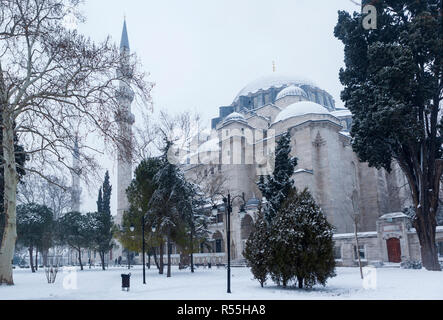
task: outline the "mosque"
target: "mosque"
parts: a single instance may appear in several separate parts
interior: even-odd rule
[[[403,211],[412,205],[406,179],[397,165],[390,174],[383,169],[378,170],[360,162],[352,149],[350,131],[352,124],[352,114],[346,109],[337,108],[332,96],[313,82],[302,78],[274,73],[247,84],[237,95],[231,105],[220,107],[218,117],[212,120],[211,131],[199,135],[196,142],[198,148],[185,157],[186,173],[190,180],[204,176],[206,181],[217,181],[225,183],[223,189],[235,197],[231,219],[231,254],[234,261],[242,263],[242,253],[256,217],[259,203],[262,199],[256,184],[259,176],[263,174],[263,163],[257,160],[262,153],[271,155],[280,136],[289,131],[291,138],[292,156],[298,158],[298,164],[292,177],[298,189],[308,188],[335,229],[335,255],[339,265],[355,266],[359,255],[364,263],[399,263],[406,260],[420,260],[420,250],[417,235],[411,227],[410,219]],[[205,253],[217,252],[219,261],[224,261],[226,248],[226,226],[224,205],[220,202],[211,227],[212,235],[212,250],[201,249],[201,260],[206,260]],[[439,226],[437,235],[439,248],[443,259],[443,228]],[[357,248],[354,234],[356,226],[359,233],[359,244]]]
[[[241,265],[244,261],[242,255],[246,241],[252,230],[260,202],[267,200],[262,198],[256,184],[259,176],[271,172],[272,167],[269,163],[280,135],[290,132],[292,156],[299,159],[293,177],[297,189],[308,188],[332,225],[335,225],[335,256],[339,265],[356,266],[359,256],[364,263],[398,263],[408,260],[420,260],[420,248],[416,231],[411,227],[410,218],[402,212],[411,205],[407,183],[400,169],[395,165],[391,173],[373,168],[359,161],[351,146],[350,130],[352,126],[352,115],[349,110],[337,108],[332,96],[312,81],[289,75],[281,75],[274,72],[248,84],[236,95],[231,105],[219,107],[219,116],[211,121],[211,130],[200,133],[193,141],[193,148],[188,149],[180,160],[188,180],[200,182],[205,190],[221,190],[225,195],[228,191],[235,199],[231,216],[231,259]],[[193,255],[196,263],[222,263],[226,262],[227,235],[225,207],[219,197],[211,197],[218,200],[208,209],[212,215],[210,248],[203,246]],[[128,206],[125,191],[129,184],[132,170],[131,162],[119,157],[117,190],[118,204],[117,222],[121,221],[122,213]],[[129,53],[129,43],[125,21],[121,44],[121,52],[125,55]],[[134,117],[126,117],[129,121],[121,121],[121,130],[130,135]],[[128,98],[122,100],[122,111],[131,115],[131,95],[124,95]],[[443,227],[438,227],[437,238],[440,253],[443,259]],[[181,257],[174,247],[173,263],[178,263]],[[357,247],[354,232],[357,226],[359,243]],[[129,92],[131,88],[122,88]]]

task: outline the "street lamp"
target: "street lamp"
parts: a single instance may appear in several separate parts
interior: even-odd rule
[[[128,269],[130,269],[130,261],[131,257],[130,255],[130,251],[131,250],[127,249],[128,253]],[[132,223],[130,227],[129,228],[129,229],[131,232],[132,233],[134,232],[135,228],[133,224]],[[134,238],[134,236],[131,237]]]
[[[143,214],[142,219],[142,254],[143,272],[143,284],[146,284],[146,273],[145,266],[146,268],[145,257],[145,217]],[[135,228],[133,224],[131,224],[130,229],[131,232],[134,232]]]
[[[227,279],[227,293],[231,293],[231,242],[230,237],[231,239],[230,231],[231,233],[230,226],[230,218],[232,210],[232,204],[235,199],[238,198],[242,199],[243,203],[243,205],[241,208],[241,212],[243,212],[245,203],[244,197],[244,193],[240,196],[236,196],[231,199],[231,196],[229,192],[228,194],[228,198],[224,197],[223,200],[224,203],[227,208],[227,250],[228,258]]]
[[[143,265],[143,284],[146,284],[146,273],[145,269],[146,265],[145,260],[145,216],[143,213],[142,218],[142,249],[143,259],[142,257]]]

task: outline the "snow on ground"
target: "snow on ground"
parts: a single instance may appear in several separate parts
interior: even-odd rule
[[[130,270],[126,268],[111,268],[106,271],[102,271],[98,268],[88,269],[74,273],[67,273],[59,272],[55,284],[48,284],[43,269],[32,275],[29,269],[15,269],[14,276],[15,286],[8,287],[0,285],[0,300],[30,300],[34,299],[43,300],[47,299],[64,300],[218,300],[269,300],[340,299],[363,300],[369,299],[384,300],[410,299],[419,300],[423,299],[438,300],[443,300],[443,272],[430,272],[423,270],[405,270],[397,268],[385,268],[377,269],[377,289],[364,289],[358,268],[337,268],[337,277],[330,279],[326,287],[316,287],[310,290],[301,290],[293,288],[287,289],[280,288],[268,282],[266,288],[261,288],[258,282],[254,280],[248,268],[232,268],[232,294],[226,294],[226,269],[222,268],[203,269],[199,267],[193,275],[188,269],[180,271],[174,267],[172,277],[167,279],[165,275],[159,275],[156,269],[147,270],[147,285],[142,285],[142,269],[140,266]],[[121,274],[131,272],[131,287],[129,292],[122,292],[121,287]],[[74,287],[75,280],[77,276],[77,289],[64,289],[63,284]]]

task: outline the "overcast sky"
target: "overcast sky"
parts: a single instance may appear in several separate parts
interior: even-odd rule
[[[171,113],[188,110],[200,113],[210,126],[209,121],[218,115],[218,107],[230,104],[241,89],[255,79],[272,73],[272,61],[276,62],[277,73],[293,75],[311,80],[334,97],[338,107],[343,105],[340,99],[341,85],[338,78],[339,69],[343,66],[343,46],[333,35],[338,10],[359,11],[359,7],[350,0],[276,0],[270,1],[256,0],[87,0],[81,8],[87,19],[86,24],[79,26],[79,31],[97,41],[103,40],[109,34],[116,43],[120,42],[124,15],[126,17],[131,50],[136,53],[143,65],[144,70],[150,73],[149,80],[157,84],[153,92],[155,114],[164,109]],[[84,189],[82,211],[96,211],[96,190]],[[110,170],[113,185],[112,210],[116,211],[116,164],[110,159],[105,159],[104,163]]]

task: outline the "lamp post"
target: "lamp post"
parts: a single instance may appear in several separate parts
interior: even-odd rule
[[[128,269],[130,269],[130,261],[131,257],[130,255],[130,251],[128,248]],[[134,233],[135,228],[134,225],[131,224],[130,228],[129,228],[132,234],[133,231]]]
[[[227,208],[227,251],[228,257],[227,278],[227,293],[231,293],[231,241],[230,218],[232,210],[232,205],[233,201],[237,198],[241,198],[244,204],[243,205],[241,209],[242,212],[244,209],[245,202],[244,197],[244,193],[240,196],[236,196],[231,199],[231,195],[228,192],[228,196],[223,198],[223,202],[224,202]]]
[[[143,266],[143,284],[146,284],[146,273],[145,269],[146,265],[145,260],[145,215],[143,215],[142,218],[142,250],[143,258],[142,256]]]
[[[145,265],[146,267],[145,258],[145,217],[143,214],[141,223],[142,229],[142,254],[143,272],[143,284],[146,284],[146,274]],[[133,224],[131,224],[130,229],[131,232],[134,232],[135,228]],[[154,228],[153,229],[154,231]]]

